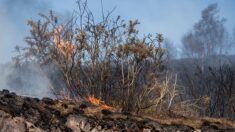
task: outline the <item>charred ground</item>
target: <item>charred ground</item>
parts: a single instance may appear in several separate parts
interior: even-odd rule
[[[26,97],[19,96],[14,93],[10,93],[8,90],[0,91],[0,131],[69,131],[138,131],[201,131],[235,131],[235,122],[226,119],[220,118],[200,118],[186,117],[174,114],[170,112],[166,113],[164,116],[160,116],[153,118],[146,115],[138,116],[129,113],[125,113],[119,112],[114,109],[103,109],[99,106],[92,105],[92,104],[85,100],[80,102],[76,102],[65,100],[55,100],[48,98],[44,98],[42,99]]]

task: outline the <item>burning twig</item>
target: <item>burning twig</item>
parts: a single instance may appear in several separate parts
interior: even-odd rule
[[[94,105],[99,106],[104,109],[111,109],[114,107],[109,106],[104,103],[104,101],[101,101],[103,100],[97,98],[93,95],[89,96],[88,97],[88,101]]]

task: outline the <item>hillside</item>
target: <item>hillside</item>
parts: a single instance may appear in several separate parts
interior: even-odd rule
[[[101,131],[160,131],[198,131],[196,132],[205,131],[235,131],[235,122],[233,121],[221,118],[198,118],[178,116],[174,115],[169,112],[168,114],[156,117],[142,116],[133,115],[129,113],[122,113],[118,112],[113,108],[109,109],[102,109],[101,106],[93,105],[87,101],[75,102],[67,100],[53,100],[49,98],[45,98],[41,99],[26,97],[19,96],[14,93],[10,93],[8,90],[0,91],[0,132],[10,132],[14,131],[20,132],[29,131],[33,132],[38,131],[36,132],[52,131],[56,132],[63,131],[71,131],[75,132],[84,131],[94,131],[92,132]]]

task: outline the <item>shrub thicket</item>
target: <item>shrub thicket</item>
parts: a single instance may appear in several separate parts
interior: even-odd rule
[[[152,35],[150,34],[142,38],[139,37],[136,27],[139,23],[137,20],[131,20],[127,25],[119,16],[115,19],[110,17],[112,12],[107,13],[107,15],[102,14],[102,21],[96,22],[92,13],[87,6],[87,2],[77,0],[78,11],[74,13],[71,19],[66,23],[60,23],[57,17],[51,11],[49,15],[41,15],[42,19],[37,21],[29,20],[28,24],[31,28],[30,32],[30,36],[26,38],[27,46],[18,50],[22,53],[17,58],[19,60],[36,61],[42,65],[53,64],[61,74],[66,85],[65,92],[74,99],[87,97],[89,95],[94,95],[109,104],[119,106],[125,111],[138,112],[143,109],[156,107],[157,105],[166,104],[169,109],[176,94],[175,83],[171,83],[168,77],[165,81],[161,81],[160,77],[164,69],[164,64],[165,52],[161,45],[163,41],[163,34]],[[59,87],[53,89],[58,92]]]

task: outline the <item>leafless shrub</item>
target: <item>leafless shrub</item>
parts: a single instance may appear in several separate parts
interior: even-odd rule
[[[119,16],[115,19],[110,17],[112,11],[106,14],[102,13],[102,19],[100,22],[96,22],[92,13],[87,6],[87,1],[77,0],[78,9],[67,23],[59,23],[59,21],[52,11],[50,12],[49,16],[41,15],[42,19],[37,21],[30,20],[28,23],[31,28],[31,35],[26,38],[27,46],[22,48],[18,48],[20,53],[16,60],[23,61],[21,60],[28,61],[32,60],[36,61],[42,65],[49,64],[54,64],[62,74],[66,85],[66,90],[72,98],[83,98],[89,95],[94,95],[100,98],[109,104],[122,107],[124,111],[133,111],[137,112],[141,109],[149,108],[151,106],[157,106],[164,101],[168,101],[168,108],[172,107],[171,106],[174,98],[177,94],[175,81],[172,85],[168,77],[163,83],[159,81],[159,77],[164,69],[165,50],[162,48],[161,44],[163,40],[162,34],[152,35],[148,35],[142,38],[139,37],[136,27],[139,23],[137,20],[131,21],[127,24]],[[172,88],[168,87],[170,85],[174,86]]]
[[[204,104],[201,100],[198,104],[197,102],[198,109],[200,106],[201,110],[199,108],[196,112],[200,115],[206,116],[225,117],[229,118],[234,119],[234,115],[235,111],[234,106],[234,96],[235,88],[234,81],[235,83],[234,77],[235,73],[233,64],[222,64],[224,65],[216,66],[212,66],[208,65],[206,69],[202,72],[199,70],[200,68],[195,69],[191,67],[191,72],[185,71],[181,73],[179,73],[180,75],[180,79],[181,83],[185,88],[185,93],[183,98],[191,100],[200,98],[205,97],[207,97],[209,101],[208,105],[204,105]]]
[[[209,106],[210,102],[210,97],[206,96],[203,96],[203,97],[195,99],[191,99],[177,102],[177,104],[176,102],[173,108],[172,106],[171,112],[172,112],[177,115],[188,117],[196,117],[205,116]]]
[[[156,81],[151,84],[151,86],[147,86],[137,99],[139,100],[137,106],[138,111],[146,112],[149,113],[149,111],[156,109],[158,113],[162,113],[160,112],[165,111],[172,109],[171,108],[174,103],[174,100],[178,93],[176,82],[177,82],[177,76],[169,76],[167,75],[163,82],[159,83],[159,81]]]

